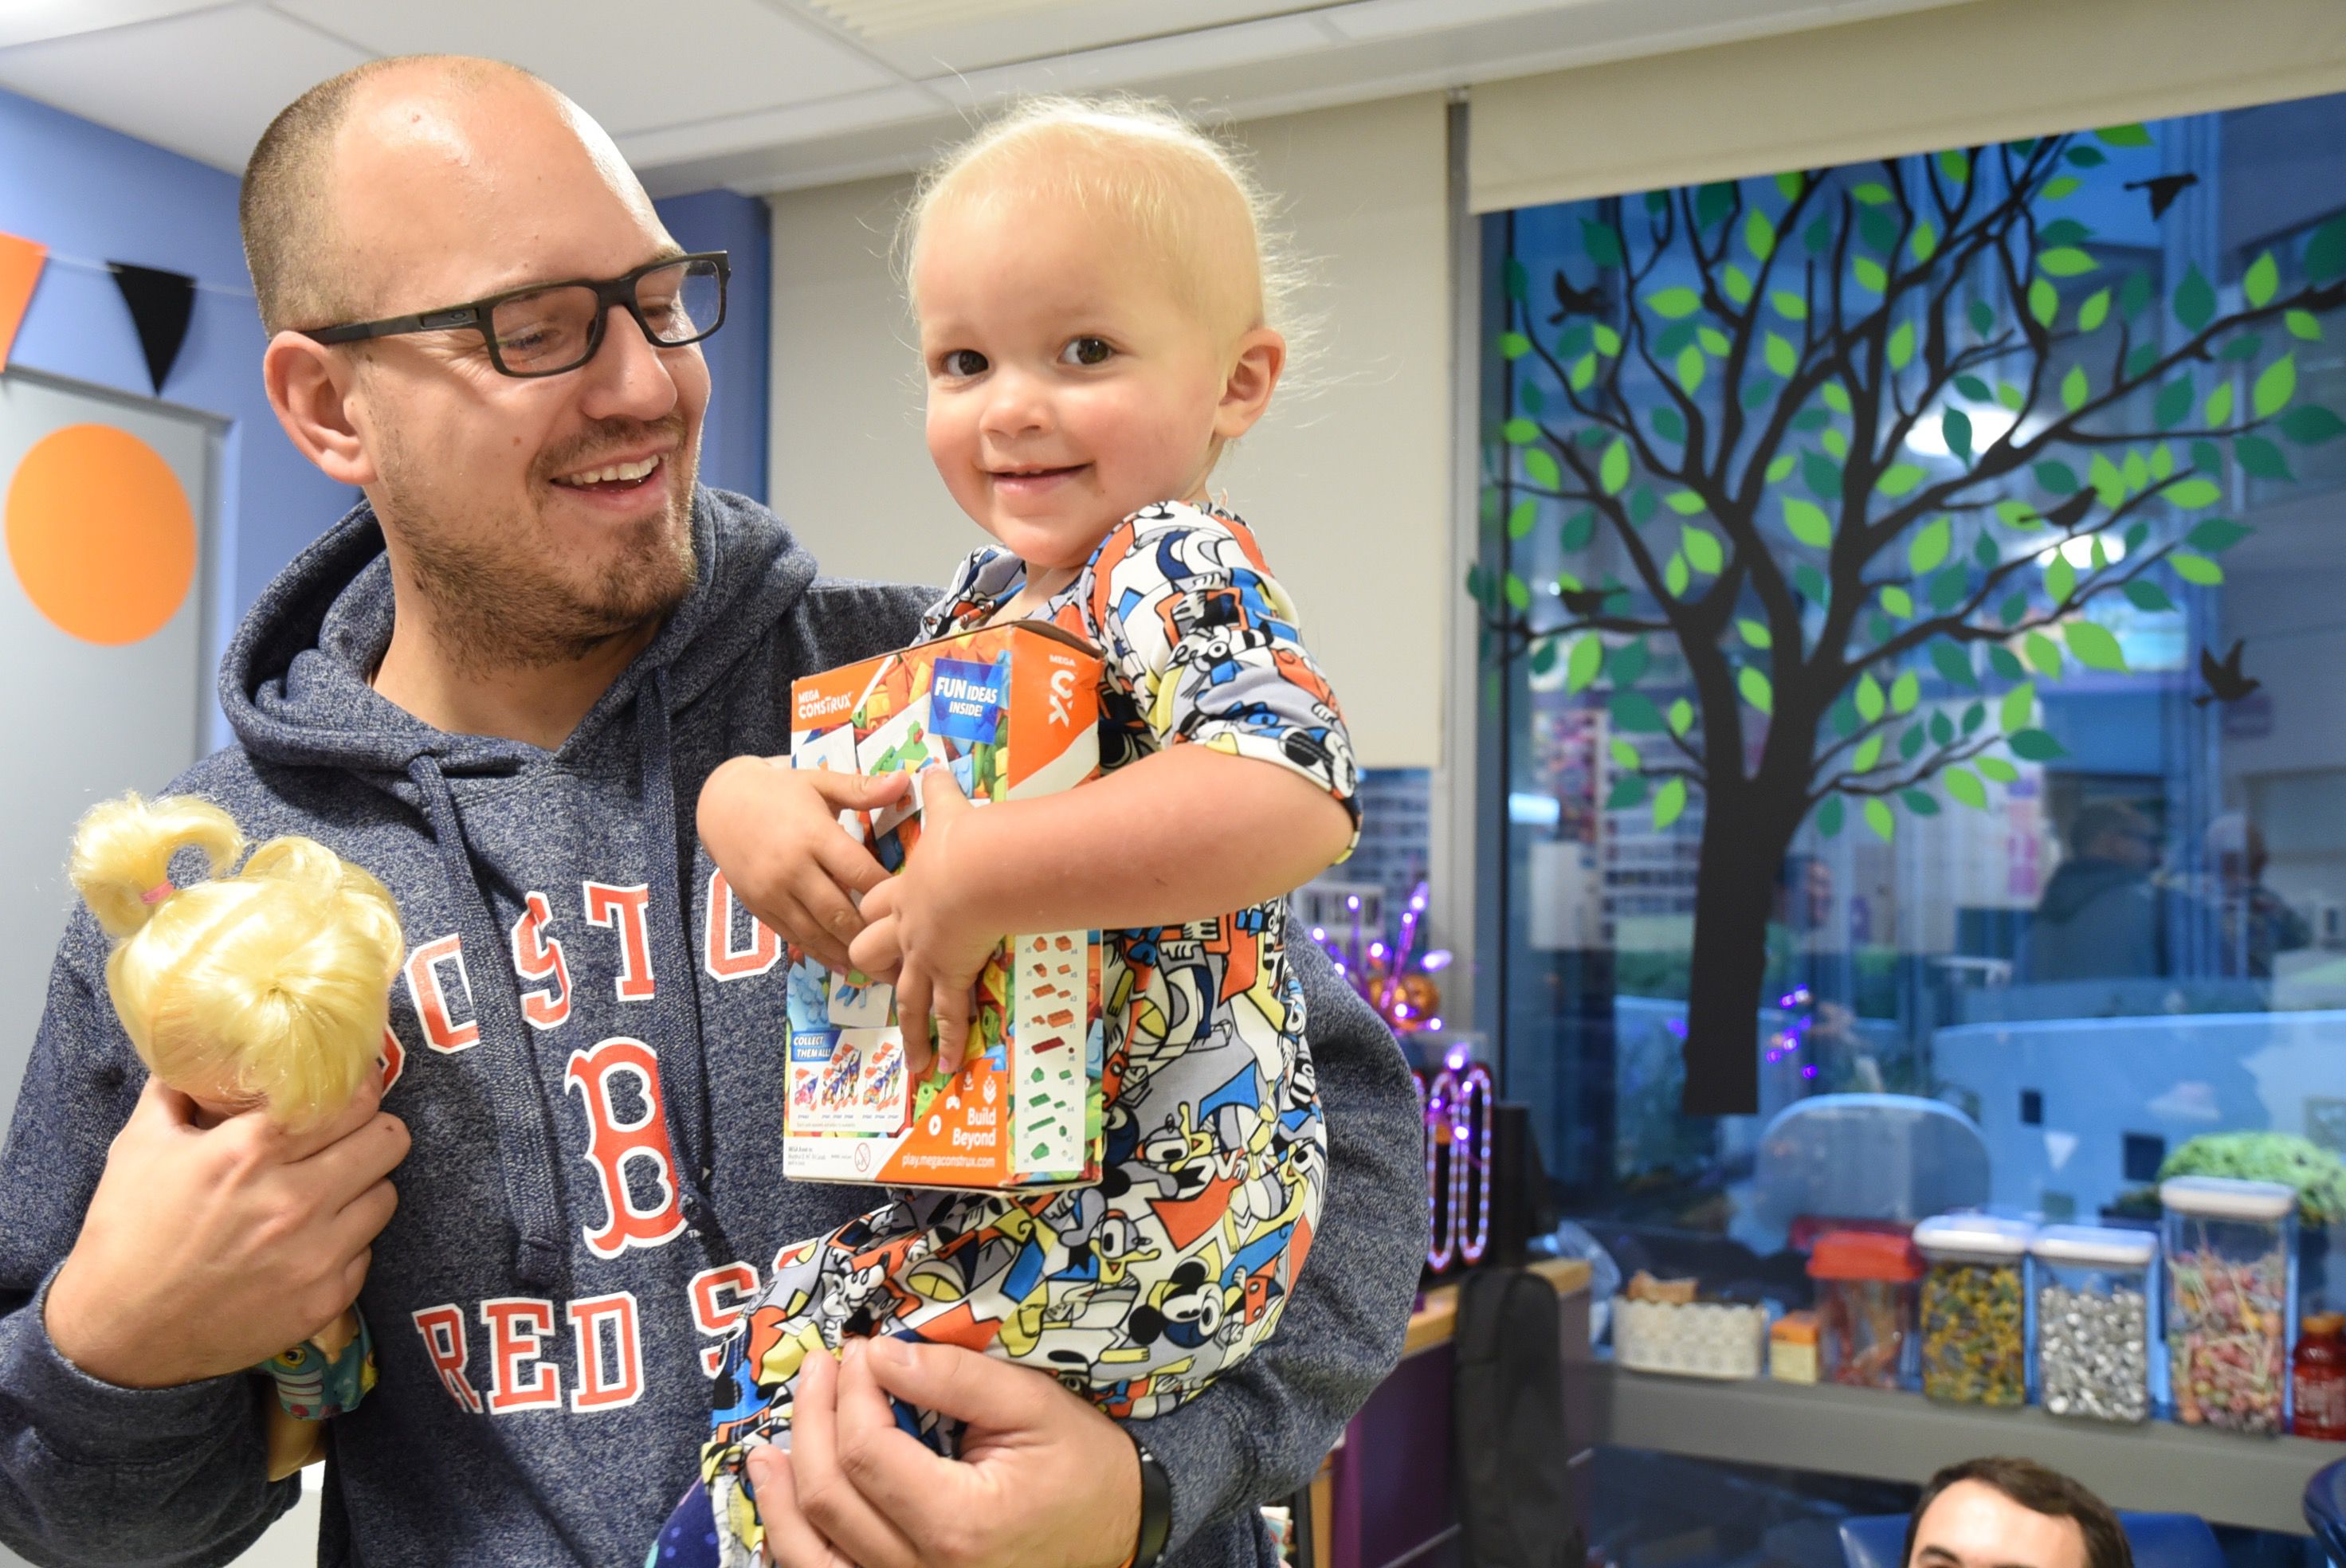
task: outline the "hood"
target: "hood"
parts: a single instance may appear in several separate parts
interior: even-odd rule
[[[691,514],[698,580],[685,601],[553,754],[521,740],[441,732],[376,694],[367,682],[390,643],[395,606],[382,530],[370,506],[358,506],[297,558],[263,594],[240,628],[222,664],[219,697],[236,735],[255,764],[332,771],[338,783],[389,793],[421,816],[470,963],[476,1023],[483,1034],[534,1049],[504,928],[483,881],[500,875],[480,833],[468,834],[451,781],[497,779],[540,769],[578,775],[633,774],[650,884],[679,894],[648,934],[658,966],[672,975],[692,972],[683,882],[692,854],[678,804],[671,751],[672,719],[751,652],[796,603],[816,574],[813,560],[765,508],[739,495],[697,488]],[[507,1206],[518,1237],[515,1273],[540,1286],[556,1278],[567,1257],[553,1109],[536,1074],[494,1074],[488,1082]],[[691,987],[662,988],[653,1034],[671,1143],[682,1161],[679,1199],[695,1233],[721,1247],[705,1186],[714,1127]]]

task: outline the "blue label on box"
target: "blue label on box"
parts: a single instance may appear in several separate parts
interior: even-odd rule
[[[836,1047],[839,1032],[833,1028],[794,1031],[790,1037],[790,1058],[794,1063],[826,1064],[831,1059]]]
[[[932,679],[930,728],[933,733],[971,744],[993,743],[997,737],[1001,707],[1004,700],[1006,667],[940,658],[934,662]]]

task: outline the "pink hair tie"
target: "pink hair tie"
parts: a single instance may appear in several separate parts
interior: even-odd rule
[[[174,885],[168,880],[158,884],[142,894],[142,902],[148,905],[158,904],[173,894],[177,891]]]

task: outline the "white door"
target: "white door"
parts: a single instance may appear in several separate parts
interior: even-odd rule
[[[54,951],[76,896],[63,873],[73,824],[88,804],[128,789],[152,793],[195,759],[214,676],[202,657],[206,586],[215,535],[213,472],[224,423],[194,412],[18,370],[0,374],[0,525],[12,547],[0,554],[0,1125],[12,1111],[44,1002]],[[53,510],[61,494],[59,463],[144,459],[125,437],[143,444],[175,477],[196,529],[194,569],[175,608],[156,598],[176,575],[168,561],[104,559],[123,554],[119,531],[94,518],[88,537],[112,547],[59,555]],[[46,560],[28,557],[35,503],[49,504]],[[133,640],[102,644],[87,634],[118,637],[160,616],[160,625]],[[63,567],[87,567],[93,581],[79,585],[57,577]]]

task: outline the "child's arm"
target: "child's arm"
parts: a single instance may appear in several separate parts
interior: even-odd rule
[[[933,769],[923,777],[924,820],[920,848],[899,875],[863,896],[864,932],[850,947],[857,967],[876,974],[896,971],[900,1017],[938,1017],[942,1064],[949,1072],[960,1066],[968,1021],[968,989],[1004,932],[1154,927],[1200,919],[1284,895],[1336,862],[1349,845],[1352,824],[1342,803],[1301,774],[1202,745],[1176,745],[1066,794],[976,808],[961,801],[950,773]],[[906,1046],[916,1066],[923,1054],[910,1033]]]
[[[1172,504],[1138,513],[1108,536],[1096,555],[1092,630],[1157,741],[1150,753],[1065,795],[970,809],[937,772],[924,777],[923,839],[901,876],[864,895],[865,932],[849,951],[866,973],[898,971],[898,1015],[909,1021],[934,1015],[944,1065],[958,1066],[966,1036],[970,983],[1004,932],[1141,928],[1201,919],[1286,894],[1343,856],[1350,845],[1356,770],[1334,696],[1300,641],[1293,608],[1242,525]],[[923,1030],[907,1027],[908,1057],[918,1066]]]

